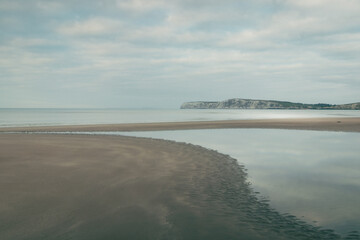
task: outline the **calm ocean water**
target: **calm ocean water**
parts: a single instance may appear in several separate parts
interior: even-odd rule
[[[143,110],[109,109],[0,109],[0,127],[17,126],[61,125],[84,124],[138,123],[145,122],[164,122],[187,121],[225,120],[244,119],[285,118],[311,117],[360,117],[360,111],[354,111],[304,110],[179,110]]]
[[[352,133],[304,131],[284,130],[232,129],[222,129],[220,130],[196,130],[128,133],[111,132],[99,134],[117,134],[158,138],[185,142],[200,145],[229,155],[234,158],[248,170],[248,179],[254,190],[259,192],[258,198],[269,200],[270,206],[283,214],[290,214],[313,225],[333,229],[344,236],[351,231],[360,231],[360,149],[360,133]],[[140,110],[106,109],[0,109],[0,127],[19,126],[88,124],[123,123],[193,121],[249,119],[335,117],[360,117],[360,111],[302,110]]]

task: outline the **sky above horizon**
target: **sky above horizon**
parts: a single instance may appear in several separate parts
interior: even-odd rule
[[[62,1],[40,0],[0,0],[0,107],[66,107],[179,108],[182,102],[203,100],[216,101],[234,98],[266,99],[310,103],[328,103],[335,104],[360,102],[360,1],[356,0],[208,0],[112,0],[106,1],[66,0]]]

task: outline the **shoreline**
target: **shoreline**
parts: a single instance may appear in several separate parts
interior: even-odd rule
[[[171,122],[136,123],[108,124],[75,125],[40,126],[22,127],[4,127],[0,128],[0,132],[62,132],[75,131],[79,132],[104,131],[151,131],[174,130],[216,129],[247,128],[272,129],[312,130],[323,131],[359,132],[360,132],[360,117],[344,117],[342,118],[308,118],[286,119],[263,119],[241,120],[204,121]]]
[[[7,193],[0,195],[0,221],[6,223],[0,230],[0,238],[5,240],[45,238],[52,239],[151,239],[327,239],[341,239],[340,235],[331,230],[319,228],[306,223],[291,215],[282,214],[271,208],[269,204],[258,199],[247,181],[246,169],[229,156],[200,146],[166,140],[123,136],[46,134],[46,132],[91,131],[148,131],[233,128],[269,128],[331,131],[360,132],[360,118],[319,118],[315,119],[284,119],[151,123],[63,126],[0,128],[0,190]],[[40,134],[25,134],[35,132]],[[6,133],[10,131],[18,134]]]
[[[226,155],[195,145],[164,140],[119,136],[88,135],[28,134],[5,134],[0,134],[0,190],[7,193],[0,195],[0,221],[6,224],[0,229],[0,238],[5,240],[46,238],[53,239],[214,239],[340,239],[338,235],[331,230],[321,229],[305,223],[290,215],[281,214],[270,207],[268,203],[259,200],[247,181],[246,170],[234,159]]]

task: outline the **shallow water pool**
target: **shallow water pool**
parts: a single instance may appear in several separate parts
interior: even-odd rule
[[[190,143],[199,145],[216,150],[235,158],[248,169],[249,180],[254,190],[259,192],[258,196],[269,200],[270,206],[282,213],[288,213],[314,225],[333,229],[341,234],[345,234],[355,230],[360,231],[360,149],[360,133],[354,133],[306,131],[292,130],[223,129],[219,130],[197,130],[175,131],[120,133],[124,135],[158,138]],[[113,132],[108,134],[121,134]]]

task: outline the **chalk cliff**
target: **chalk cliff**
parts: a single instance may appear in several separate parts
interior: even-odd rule
[[[350,110],[360,110],[360,102],[356,103],[337,105],[328,104],[324,103],[312,104],[296,103],[284,101],[264,100],[243,99],[237,98],[227,100],[218,102],[210,101],[206,101],[186,102],[181,105],[181,109],[327,109]]]

